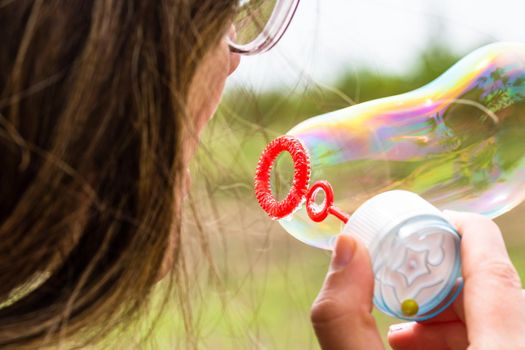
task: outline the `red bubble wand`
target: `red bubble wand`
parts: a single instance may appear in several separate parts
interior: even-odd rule
[[[258,202],[262,209],[271,217],[275,219],[281,219],[292,214],[301,204],[306,198],[306,207],[308,215],[314,222],[322,222],[330,213],[346,224],[350,216],[333,205],[334,199],[333,189],[329,183],[324,180],[315,182],[308,191],[308,186],[311,172],[310,161],[307,150],[298,138],[289,135],[285,135],[276,139],[269,143],[262,153],[257,166],[255,178],[255,194]],[[286,197],[279,202],[272,193],[270,183],[271,171],[277,158],[282,152],[287,152],[291,155],[294,165],[294,173],[292,185]],[[315,200],[321,192],[325,192],[325,199],[321,205],[317,205]]]

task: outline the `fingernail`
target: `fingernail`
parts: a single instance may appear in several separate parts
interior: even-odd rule
[[[334,250],[334,256],[332,262],[332,267],[335,269],[340,269],[346,267],[349,263],[353,257],[356,244],[355,240],[351,237],[346,235],[340,235],[337,239],[336,244]]]
[[[407,322],[409,323],[403,323],[391,325],[389,327],[389,333],[399,332],[400,331],[410,328],[415,323],[411,322]]]

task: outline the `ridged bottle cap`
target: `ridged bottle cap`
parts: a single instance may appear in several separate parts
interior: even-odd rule
[[[361,205],[353,214],[348,221],[343,229],[343,233],[355,236],[362,240],[370,250],[371,245],[375,238],[406,220],[412,217],[422,215],[429,215],[443,217],[442,212],[420,196],[412,192],[401,190],[393,190],[376,195]]]

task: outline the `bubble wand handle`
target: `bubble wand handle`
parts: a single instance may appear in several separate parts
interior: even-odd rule
[[[323,222],[329,214],[333,215],[346,224],[351,217],[338,208],[333,205],[334,197],[332,186],[325,180],[321,180],[312,185],[306,196],[306,207],[309,217],[315,222]],[[325,194],[325,199],[322,205],[320,206],[316,204],[316,197],[322,190]]]

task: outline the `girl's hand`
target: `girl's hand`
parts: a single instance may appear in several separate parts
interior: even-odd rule
[[[411,322],[392,326],[388,335],[388,341],[395,350],[416,349],[432,350],[437,349],[464,349],[470,346],[475,349],[525,349],[525,293],[522,289],[519,277],[508,256],[502,236],[497,226],[490,220],[475,214],[448,212],[449,220],[455,225],[462,236],[461,250],[464,291],[449,308],[433,319],[420,323]],[[348,236],[340,236],[337,242],[330,269],[323,287],[312,308],[312,322],[322,349],[382,349],[383,347],[375,322],[370,313],[372,309],[373,275],[367,250],[360,242]]]

